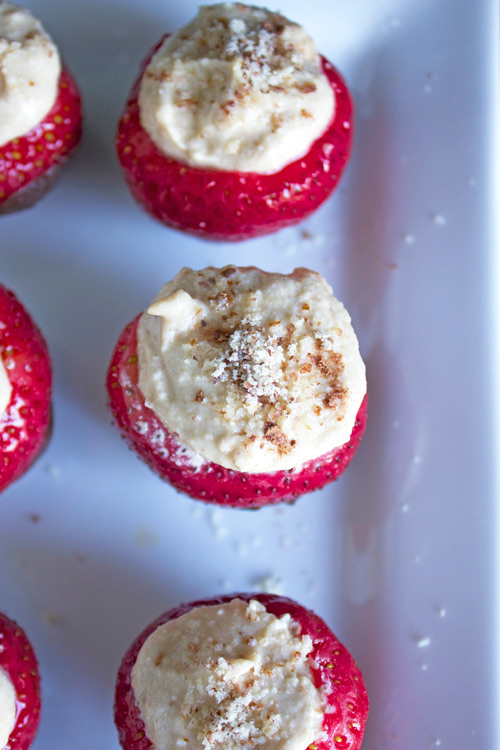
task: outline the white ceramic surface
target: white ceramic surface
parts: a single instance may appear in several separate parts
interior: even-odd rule
[[[311,30],[321,51],[341,69],[351,89],[357,109],[354,154],[338,190],[316,215],[301,226],[264,239],[227,246],[193,240],[154,223],[131,200],[114,156],[113,139],[117,119],[140,60],[164,30],[172,30],[194,13],[195,2],[112,0],[32,0],[28,4],[57,39],[83,93],[86,118],[85,136],[78,154],[53,192],[32,210],[0,219],[0,280],[14,290],[32,312],[49,342],[55,369],[55,426],[50,446],[32,470],[0,497],[0,608],[21,623],[35,644],[43,676],[43,718],[33,750],[119,748],[112,718],[113,686],[120,657],[138,632],[160,612],[181,601],[238,590],[277,589],[319,612],[352,651],[365,675],[372,706],[364,746],[368,750],[498,748],[498,514],[496,508],[498,433],[498,236],[496,217],[498,153],[493,135],[498,127],[498,16],[494,0],[350,0],[281,0],[280,9]],[[175,494],[129,452],[110,423],[103,384],[109,357],[119,331],[181,266],[231,263],[286,271],[303,264],[323,272],[351,312],[368,368],[370,404],[368,431],[355,461],[337,484],[289,506],[250,512],[215,510]]]

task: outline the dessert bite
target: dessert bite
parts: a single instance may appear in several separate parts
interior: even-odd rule
[[[351,144],[352,107],[347,87],[334,67],[318,54],[312,40],[302,27],[276,12],[240,3],[222,3],[200,8],[197,17],[173,35],[164,37],[146,60],[120,120],[116,144],[120,162],[132,195],[149,213],[167,225],[207,239],[236,240],[263,235],[298,222],[315,210],[334,189],[348,160]]]
[[[57,48],[40,23],[28,11],[10,3],[0,0],[0,133],[0,213],[8,213],[32,206],[48,191],[58,177],[61,167],[80,140],[81,132],[81,106],[79,93],[73,79],[62,65]]]
[[[368,699],[360,670],[347,650],[317,615],[284,596],[238,594],[182,605],[165,613],[143,631],[128,650],[119,669],[115,695],[115,720],[123,750],[167,750],[184,746],[193,750],[235,750],[263,746],[268,750],[330,750],[341,747],[347,750],[359,750],[368,713]]]
[[[221,269],[210,267],[197,271],[185,267],[165,285],[146,310],[125,328],[117,343],[107,375],[109,402],[113,417],[128,443],[156,472],[183,493],[208,502],[237,507],[257,507],[282,500],[291,500],[335,480],[351,461],[363,433],[366,419],[366,373],[349,315],[320,274],[301,267],[290,274],[268,273],[255,268],[228,266]]]
[[[12,292],[0,285],[0,492],[25,472],[43,449],[49,437],[51,424],[51,390],[52,380],[50,359],[46,343],[40,331],[24,308]]]
[[[38,728],[40,716],[40,679],[36,657],[30,643],[22,629],[4,614],[0,613],[0,747],[4,750],[27,750],[32,743]]]

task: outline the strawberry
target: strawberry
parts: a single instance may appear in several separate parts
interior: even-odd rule
[[[338,182],[349,157],[352,137],[352,103],[345,83],[332,65],[322,57],[323,69],[335,93],[336,107],[333,118],[323,135],[314,142],[304,157],[289,164],[277,173],[265,174],[221,171],[191,167],[167,156],[158,149],[141,125],[137,98],[142,72],[134,86],[119,124],[116,142],[117,153],[127,182],[133,196],[143,208],[166,225],[211,240],[236,241],[267,234],[297,223],[313,212],[330,194]],[[143,71],[153,54],[144,62]]]
[[[12,620],[0,612],[0,667],[12,683],[16,696],[16,720],[15,725],[3,750],[27,750],[32,743],[37,731],[39,723],[41,702],[40,697],[40,679],[36,657],[30,643],[22,629]]]
[[[345,469],[354,455],[365,429],[367,401],[366,396],[361,405],[349,442],[316,459],[306,462],[300,469],[258,474],[240,472],[228,469],[211,462],[205,462],[200,468],[193,465],[185,448],[174,433],[170,432],[146,405],[138,384],[137,328],[140,315],[126,327],[119,338],[107,373],[107,386],[109,397],[109,404],[114,420],[126,441],[152,469],[176,488],[194,498],[210,503],[241,508],[256,508],[286,500],[290,501],[305,493],[313,491],[335,480]]]
[[[310,658],[311,667],[316,687],[324,691],[326,706],[323,721],[323,737],[312,746],[315,750],[360,750],[368,712],[368,698],[361,673],[351,655],[322,620],[314,613],[288,598],[269,594],[234,594],[181,605],[163,614],[143,631],[125,654],[118,672],[115,695],[115,719],[121,744],[124,750],[153,750],[153,745],[144,732],[144,725],[137,706],[131,684],[131,672],[141,647],[149,635],[165,622],[175,619],[197,607],[223,604],[237,598],[247,601],[255,599],[262,603],[268,611],[278,618],[287,613],[300,626],[300,636],[309,635],[314,643]]]
[[[39,454],[48,438],[51,421],[51,364],[46,344],[41,333],[15,295],[4,287],[0,285],[0,356],[12,388],[10,402],[0,418],[0,491],[4,490],[8,485],[23,474]]]
[[[59,174],[61,167],[81,138],[81,102],[77,87],[67,71],[63,70],[60,77],[57,97],[53,107],[44,119],[35,127],[24,135],[14,139],[0,147],[0,213],[7,213],[29,207],[38,201],[52,185]]]

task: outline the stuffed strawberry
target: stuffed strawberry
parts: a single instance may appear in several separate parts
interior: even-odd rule
[[[146,311],[129,324],[120,336],[108,370],[107,385],[112,415],[126,440],[151,467],[177,489],[199,500],[248,509],[295,498],[335,480],[351,461],[363,433],[366,419],[366,374],[348,314],[320,275],[304,268],[287,275],[266,273],[255,268],[229,267],[196,271],[185,268],[164,287]]]
[[[61,66],[57,48],[37,20],[26,11],[3,0],[0,4],[0,73],[2,80],[0,91],[0,213],[8,213],[31,206],[45,194],[59,175],[61,167],[80,140],[81,132],[81,103],[77,87],[67,70]]]
[[[128,650],[119,669],[115,697],[115,720],[123,750],[153,750],[158,747],[188,747],[192,750],[233,750],[250,747],[327,750],[360,750],[368,711],[368,699],[360,670],[347,650],[318,616],[288,598],[264,594],[237,594],[182,605],[165,613],[143,631]]]
[[[150,214],[170,226],[207,239],[240,240],[270,233],[304,219],[327,198],[339,180],[350,153],[352,133],[352,105],[345,83],[332,65],[318,55],[307,32],[279,14],[240,3],[225,3],[201,8],[198,17],[172,37],[165,37],[147,60],[133,88],[118,128],[117,151],[127,183],[134,197]]]
[[[4,750],[27,750],[32,743],[38,728],[40,716],[40,680],[37,661],[31,645],[22,629],[12,620],[0,613],[0,747]]]
[[[49,354],[43,336],[27,312],[11,291],[0,285],[0,492],[22,475],[40,453],[49,437],[51,422],[51,366]]]

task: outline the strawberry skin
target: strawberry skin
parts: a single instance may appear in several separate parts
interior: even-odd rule
[[[313,212],[330,194],[338,182],[349,157],[352,138],[352,103],[345,83],[332,65],[322,57],[323,70],[329,80],[335,95],[336,107],[333,119],[322,136],[317,139],[304,157],[289,164],[280,171],[272,174],[233,172],[191,167],[167,156],[158,149],[141,125],[137,98],[141,75],[136,81],[119,124],[116,142],[117,153],[130,191],[139,204],[153,216],[170,227],[211,240],[236,241],[267,234],[297,223]],[[144,64],[143,71],[149,61],[151,54]]]
[[[33,205],[52,183],[59,169],[80,141],[82,120],[80,95],[75,83],[67,71],[63,70],[60,76],[57,98],[51,110],[41,122],[26,134],[14,139],[0,147],[0,213],[6,213]],[[34,184],[44,178],[47,184],[43,184],[40,189],[34,189]]]
[[[369,708],[368,699],[361,672],[348,651],[338,640],[321,618],[292,600],[282,596],[267,594],[235,594],[194,602],[176,607],[163,614],[142,632],[125,654],[118,673],[115,695],[115,721],[123,750],[154,750],[152,743],[146,736],[131,685],[131,671],[141,648],[147,637],[165,622],[175,619],[196,607],[222,604],[237,598],[247,601],[255,599],[262,603],[268,611],[278,618],[287,613],[300,625],[300,636],[309,635],[313,642],[311,657],[312,671],[316,687],[325,690],[327,708],[323,721],[323,738],[314,745],[316,750],[360,750]]]
[[[107,385],[110,407],[114,420],[126,441],[153,470],[179,490],[196,499],[220,505],[242,508],[255,508],[283,501],[290,501],[305,493],[318,489],[335,480],[345,469],[354,455],[365,429],[367,402],[366,396],[361,405],[349,442],[316,459],[306,462],[300,469],[261,474],[252,474],[230,470],[212,462],[206,462],[200,467],[193,467],[188,456],[174,433],[170,433],[146,404],[138,386],[137,332],[138,317],[123,330],[116,347],[107,373]]]
[[[9,678],[14,687],[16,695],[17,712],[16,723],[3,750],[27,750],[32,743],[37,731],[39,723],[41,702],[40,697],[40,679],[37,661],[31,645],[22,629],[12,620],[0,612],[0,667]]]
[[[0,491],[4,490],[8,485],[23,474],[42,450],[49,435],[51,420],[51,385],[52,379],[50,357],[43,336],[27,312],[12,292],[0,285],[0,355],[12,388],[10,401],[4,413],[0,418]]]

